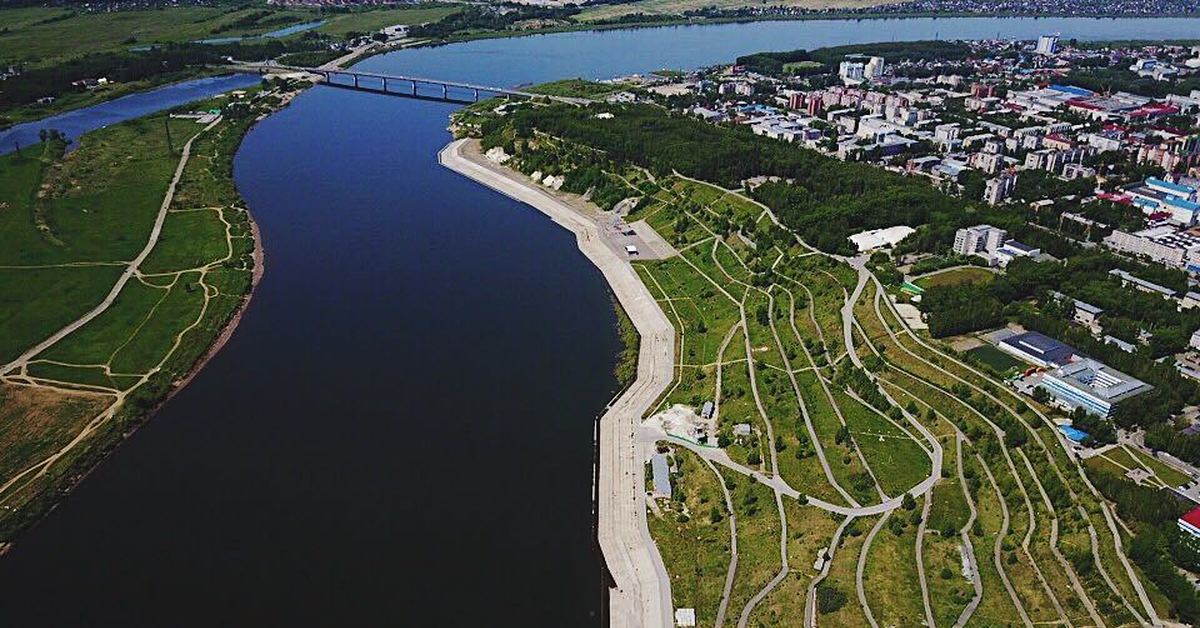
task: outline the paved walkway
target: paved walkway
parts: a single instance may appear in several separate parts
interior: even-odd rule
[[[673,381],[675,330],[631,265],[603,241],[602,231],[593,219],[507,169],[494,165],[479,154],[477,140],[457,140],[439,152],[439,161],[447,167],[546,214],[551,220],[575,234],[580,249],[600,270],[641,336],[637,380],[610,406],[600,421],[599,542],[615,586],[610,595],[610,626],[673,626],[670,583],[662,558],[650,536],[646,520],[644,464],[654,444],[634,439],[635,427],[657,399]]]

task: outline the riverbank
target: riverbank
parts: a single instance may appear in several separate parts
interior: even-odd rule
[[[478,141],[466,139],[453,141],[438,154],[439,164],[509,197],[530,205],[576,236],[579,250],[598,268],[641,337],[636,381],[608,407],[600,420],[600,447],[598,507],[598,537],[603,556],[613,580],[609,611],[611,626],[672,626],[670,583],[661,557],[650,536],[646,520],[644,465],[650,452],[633,438],[635,426],[673,380],[675,330],[628,260],[621,258],[604,240],[604,235],[594,219],[528,181],[524,176],[490,162],[480,153]]]
[[[119,296],[98,306],[116,311],[130,307],[132,296],[159,277],[174,277],[169,284],[157,289],[195,294],[195,286],[204,290],[194,319],[154,321],[173,335],[161,354],[155,348],[143,347],[143,354],[154,358],[122,356],[123,364],[140,364],[133,374],[114,375],[107,386],[89,385],[91,389],[112,399],[98,415],[64,416],[85,426],[68,442],[8,480],[1,490],[6,511],[0,541],[9,541],[50,513],[121,444],[130,438],[195,378],[232,338],[266,270],[263,237],[233,181],[225,190],[207,187],[200,180],[215,175],[211,167],[223,163],[219,171],[231,172],[232,159],[245,136],[260,120],[286,106],[294,92],[287,92],[265,107],[261,117],[245,114],[226,120],[218,118],[186,143],[161,207],[159,217],[144,256],[148,261],[144,268],[137,259],[133,264],[134,287],[118,286]],[[21,370],[5,378],[5,383],[64,392],[88,383],[72,380],[81,376],[79,366],[46,358],[43,353],[88,351],[104,345],[104,340],[95,338],[91,319],[107,314],[88,314],[20,358]],[[193,211],[214,211],[227,252],[223,258],[196,258],[178,248],[171,237],[160,243],[155,234],[165,229],[176,235],[183,229],[201,229]],[[54,378],[30,370],[38,362],[76,369]],[[189,163],[193,141],[204,145],[195,157],[200,163]],[[80,338],[89,338],[94,345],[80,345]],[[110,357],[106,367],[112,370],[115,357]],[[142,330],[133,330],[130,343]]]
[[[421,40],[400,48],[416,48],[433,47],[477,41],[572,33],[600,32],[622,30],[638,30],[687,26],[706,26],[776,22],[869,21],[939,19],[1032,19],[1037,20],[1063,18],[1106,20],[1175,18],[1190,19],[1200,17],[1192,14],[1172,14],[1133,16],[1113,14],[1109,15],[1082,16],[1067,14],[1033,14],[1017,12],[1006,13],[1002,12],[987,14],[964,12],[912,12],[908,13],[873,13],[869,14],[833,13],[790,15],[734,16],[727,17],[699,18],[665,15],[660,19],[625,22],[581,22],[533,30],[499,30],[456,35],[440,39]],[[1183,43],[1195,41],[1189,38],[1171,41]],[[388,51],[380,51],[366,56],[374,56]]]

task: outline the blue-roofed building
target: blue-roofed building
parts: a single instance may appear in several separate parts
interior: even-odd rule
[[[1056,84],[1048,86],[1049,89],[1079,97],[1091,96],[1095,94],[1093,91],[1080,87],[1065,85],[1058,85]]]
[[[1200,203],[1177,198],[1170,197],[1164,200],[1163,208],[1171,214],[1171,221],[1177,224],[1190,227],[1196,224],[1197,220],[1197,214],[1200,213]]]
[[[1154,177],[1150,177],[1145,180],[1145,185],[1169,195],[1185,199],[1193,198],[1196,193],[1196,189],[1190,186],[1174,183]]]
[[[1046,368],[1062,366],[1070,363],[1073,359],[1083,356],[1076,349],[1070,346],[1037,332],[1026,332],[1002,339],[997,345],[999,349],[1022,360],[1038,366]]]

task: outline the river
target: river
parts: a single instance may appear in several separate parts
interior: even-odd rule
[[[320,87],[313,89],[251,131],[236,159],[235,178],[264,234],[267,272],[234,338],[194,381],[0,561],[0,614],[5,625],[211,626],[216,625],[495,625],[584,626],[600,624],[600,566],[591,541],[592,421],[616,389],[611,371],[618,344],[608,290],[569,236],[535,211],[440,168],[435,158],[452,105]],[[403,51],[366,60],[360,67],[501,85],[718,63],[747,52],[905,38],[1012,36],[1025,38],[1057,30],[1064,38],[1181,37],[1200,32],[1197,20],[925,19],[733,24],[547,35]]]
[[[19,146],[26,146],[39,142],[40,131],[51,129],[61,131],[68,139],[73,140],[90,131],[218,95],[229,91],[254,85],[263,80],[260,75],[240,73],[227,75],[188,80],[121,97],[95,105],[66,112],[38,120],[14,125],[0,131],[0,154],[5,154],[14,150]]]

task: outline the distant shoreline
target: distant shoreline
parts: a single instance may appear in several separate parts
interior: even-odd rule
[[[1128,15],[1095,15],[1004,13],[932,12],[893,13],[879,13],[864,14],[842,13],[791,15],[736,16],[712,18],[680,18],[622,23],[594,23],[586,22],[551,28],[523,31],[495,31],[453,36],[370,53],[362,58],[406,48],[422,48],[493,39],[503,39],[567,33],[625,30],[765,22],[895,20],[926,19],[1081,19],[1108,20],[1129,19],[1133,20],[1168,19],[1200,19],[1200,13],[1190,14]],[[1185,42],[1200,41],[1199,39],[1170,40]]]

